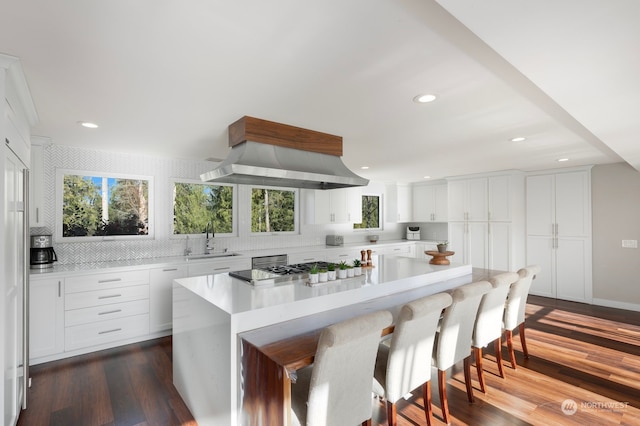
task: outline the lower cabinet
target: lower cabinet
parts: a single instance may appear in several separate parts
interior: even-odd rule
[[[173,280],[187,277],[187,265],[178,265],[169,267],[150,269],[150,293],[149,297],[150,313],[150,333],[172,330],[172,296]]]
[[[49,356],[64,352],[64,279],[38,279],[31,277],[29,285],[29,354],[31,359]]]
[[[424,252],[426,251],[437,251],[437,243],[421,242],[415,242],[415,258],[420,259],[425,259],[430,260],[433,258]]]
[[[449,249],[456,254],[450,257],[451,261],[459,263],[470,264],[474,267],[505,271],[512,270],[513,247],[512,224],[504,222],[451,222],[449,226]]]

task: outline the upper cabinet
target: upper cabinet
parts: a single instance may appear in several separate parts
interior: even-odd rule
[[[303,197],[305,201],[306,215],[306,222],[317,224],[350,223],[360,223],[362,220],[362,207],[361,190],[359,186],[352,188],[327,190],[305,190]]]
[[[385,222],[396,223],[410,222],[413,220],[412,211],[412,187],[408,184],[390,184],[385,187]]]
[[[416,222],[446,222],[450,217],[448,210],[448,193],[447,182],[442,183],[414,185],[412,189],[413,201],[413,216],[412,220]]]
[[[448,184],[449,218],[450,221],[484,221],[488,220],[488,182],[487,178],[475,178],[471,179],[458,179],[450,180]]]
[[[45,138],[35,136],[31,138],[31,158],[30,181],[30,227],[45,227],[44,208],[45,203],[44,190],[44,158],[45,148],[50,142],[49,138]]]

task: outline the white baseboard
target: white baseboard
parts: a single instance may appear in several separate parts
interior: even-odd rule
[[[627,310],[636,311],[640,312],[640,304],[631,303],[602,299],[594,298],[592,302],[595,305],[608,307]]]

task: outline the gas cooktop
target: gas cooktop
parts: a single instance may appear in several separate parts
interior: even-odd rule
[[[279,255],[277,256],[271,256],[256,258],[252,258],[252,269],[230,272],[230,276],[243,280],[257,286],[284,282],[300,280],[308,277],[309,270],[316,264],[319,268],[326,268],[328,263],[323,261],[286,265],[287,255]]]

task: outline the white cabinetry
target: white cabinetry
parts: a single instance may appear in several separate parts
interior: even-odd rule
[[[452,261],[495,270],[513,270],[524,266],[524,248],[525,242],[524,219],[524,182],[522,174],[513,172],[506,174],[495,174],[478,177],[460,179],[456,178],[449,180],[449,249],[456,252],[451,258]]]
[[[45,227],[44,208],[44,158],[45,146],[50,143],[49,137],[47,138],[32,136],[31,155],[30,182],[30,227]]]
[[[412,211],[412,220],[415,222],[446,222],[448,219],[448,190],[446,182],[436,184],[424,184],[414,185],[412,189],[412,198],[413,202]]]
[[[400,223],[413,221],[412,211],[413,199],[411,186],[407,184],[390,184],[385,187],[385,221],[392,223]]]
[[[425,259],[430,260],[432,257],[425,254],[425,251],[437,251],[437,243],[433,242],[415,242],[415,257],[418,259]]]
[[[32,277],[30,281],[29,300],[29,322],[30,332],[29,336],[30,352],[30,359],[53,355],[64,352],[64,279],[37,279]]]
[[[340,223],[358,223],[362,222],[362,208],[361,189],[358,187],[354,188],[350,188],[327,190],[306,190],[304,197],[306,204],[307,214],[307,223],[323,224]]]
[[[223,273],[248,269],[251,269],[251,258],[239,257],[237,258],[231,257],[210,261],[193,263],[188,265],[188,275],[189,277]]]
[[[65,279],[65,350],[69,351],[103,344],[149,334],[149,270],[126,271],[76,276]]]
[[[325,251],[315,251],[311,252],[293,253],[288,255],[288,264],[294,264],[314,262],[320,262],[326,260],[326,255]]]
[[[574,169],[559,173],[531,175],[527,177],[527,264],[537,264],[542,268],[532,284],[531,293],[543,296],[590,303],[592,298],[591,255],[591,227],[590,168]]]
[[[338,249],[333,249],[329,250],[326,256],[328,262],[333,263],[339,263],[343,261],[348,264],[352,264],[353,260],[357,259],[361,259],[361,249],[355,248],[340,248]]]
[[[150,270],[150,292],[149,296],[150,330],[151,333],[164,331],[172,329],[172,296],[173,280],[186,277],[187,275],[187,265],[176,265],[159,268],[154,268]]]

